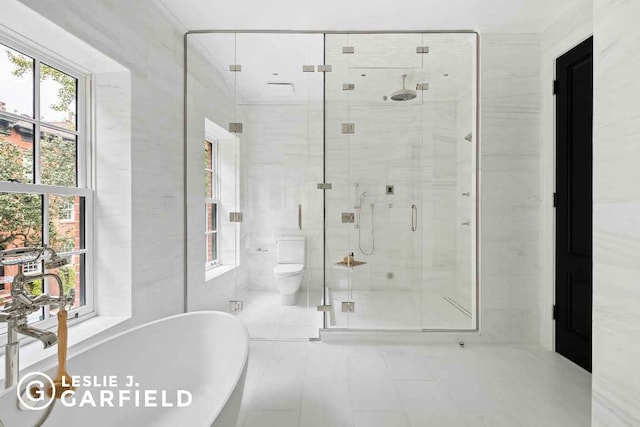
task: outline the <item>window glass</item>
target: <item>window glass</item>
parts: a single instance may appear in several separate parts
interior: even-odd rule
[[[25,183],[34,183],[34,152],[33,143],[34,125],[28,122],[19,120],[15,120],[7,116],[0,115],[0,181],[5,181]]]
[[[84,209],[84,197],[73,196],[50,195],[49,200],[49,246],[57,252],[69,252],[84,249],[84,216],[82,212]]]
[[[45,123],[72,130],[77,130],[77,79],[43,63],[40,64],[40,120]]]
[[[0,112],[7,112],[19,116],[33,117],[34,103],[33,88],[34,59],[0,43]]]
[[[41,147],[41,165],[42,183],[47,185],[70,186],[77,186],[77,139],[76,135],[50,128],[41,127],[40,143]]]

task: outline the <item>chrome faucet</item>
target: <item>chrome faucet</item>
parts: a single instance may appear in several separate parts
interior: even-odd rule
[[[11,285],[11,299],[0,312],[0,322],[7,322],[7,343],[5,347],[5,389],[17,383],[19,375],[19,347],[18,334],[29,336],[41,341],[45,349],[57,344],[57,338],[54,333],[37,329],[27,325],[28,316],[45,306],[56,306],[62,309],[68,304],[72,304],[75,298],[75,290],[72,288],[68,295],[64,295],[62,279],[56,274],[51,273],[31,274],[23,274],[23,264],[39,261],[44,261],[45,268],[50,269],[62,267],[70,262],[69,258],[59,256],[52,248],[44,247],[30,247],[11,249],[0,252],[0,266],[18,265],[18,272],[15,276]],[[26,290],[26,286],[38,280],[43,280],[48,277],[56,279],[59,289],[59,296],[52,296],[43,293],[37,296],[30,295]]]

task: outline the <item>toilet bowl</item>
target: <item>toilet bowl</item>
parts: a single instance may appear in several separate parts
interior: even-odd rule
[[[277,238],[277,265],[273,267],[273,272],[278,290],[280,294],[280,299],[281,305],[295,305],[304,274],[304,267],[306,243],[304,237],[300,236],[285,236]]]

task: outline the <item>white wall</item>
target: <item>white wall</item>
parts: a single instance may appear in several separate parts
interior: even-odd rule
[[[637,111],[640,98],[640,56],[637,49],[640,44],[640,1],[594,0],[594,233],[593,251],[594,278],[593,321],[593,393],[592,426],[640,426],[640,265],[640,174],[638,166],[640,159],[640,116]]]
[[[130,153],[124,152],[121,161],[127,162],[130,157],[130,164],[117,165],[118,158],[110,157],[112,167],[101,166],[99,174],[100,182],[118,182],[118,174],[131,172],[131,179],[122,178],[122,221],[128,222],[127,207],[129,203],[126,199],[130,193],[131,213],[130,222],[122,232],[130,228],[131,244],[122,251],[130,254],[125,261],[131,263],[131,294],[110,295],[109,300],[117,301],[118,296],[125,307],[132,300],[132,319],[120,325],[122,329],[154,319],[181,312],[183,307],[183,254],[182,129],[178,124],[182,122],[182,40],[180,32],[156,9],[140,2],[84,1],[47,2],[24,0],[23,3],[73,35],[129,69],[131,97],[130,117],[122,123],[102,122],[99,126],[113,125],[112,135],[124,135],[124,130],[131,130]],[[111,263],[107,267],[117,272],[120,263]],[[108,144],[109,138],[95,141],[97,145]],[[100,218],[103,222],[115,215],[112,210],[107,217]],[[107,78],[98,80],[97,84],[108,84]],[[114,207],[118,205],[113,199],[109,203]]]
[[[541,321],[540,340],[541,345],[550,350],[554,350],[554,323],[552,317],[552,307],[554,303],[555,287],[555,214],[552,195],[555,190],[555,100],[552,91],[552,83],[555,77],[555,60],[593,34],[593,0],[570,0],[563,3],[551,2],[546,9],[548,13],[548,22],[541,34],[541,82],[542,105],[541,128],[541,174],[540,178],[542,211],[541,222],[541,260],[542,264],[540,310]]]
[[[538,303],[540,268],[540,190],[539,186],[540,166],[539,150],[540,118],[540,34],[497,33],[481,32],[481,79],[480,198],[481,202],[480,259],[481,278],[480,287],[481,332],[484,340],[491,342],[514,342],[535,343],[539,342],[539,307]]]

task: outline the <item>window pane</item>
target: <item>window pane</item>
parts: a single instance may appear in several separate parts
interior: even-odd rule
[[[206,220],[207,225],[206,231],[209,232],[213,231],[217,231],[217,203],[207,203],[206,206],[207,213]]]
[[[57,269],[48,269],[47,272],[57,274],[61,279],[63,287],[63,291],[67,296],[71,289],[75,289],[75,299],[72,308],[76,308],[85,304],[85,281],[84,266],[85,258],[84,254],[77,254],[69,257],[70,263]],[[47,278],[47,292],[51,295],[57,296],[60,294],[59,287],[57,280],[53,278]],[[48,315],[53,316],[58,312],[57,307],[52,307]]]
[[[33,117],[33,80],[34,60],[31,58],[5,46],[0,43],[0,112],[5,111],[18,115],[25,115],[29,117]]]
[[[73,130],[77,128],[76,120],[77,110],[77,79],[45,64],[41,62],[40,69],[40,118],[42,122]]]
[[[25,183],[33,183],[34,172],[33,165],[34,167],[33,156],[34,156],[33,145],[34,126],[30,123],[18,120],[13,120],[5,116],[0,116],[0,181],[15,181]]]
[[[208,141],[205,141],[205,198],[213,198],[212,185],[212,143]]]
[[[0,193],[0,250],[29,246],[42,246],[42,196],[34,194],[6,193]],[[0,280],[0,296],[6,303],[10,293],[10,284],[18,270],[18,266],[4,266]]]
[[[217,233],[206,234],[207,248],[207,261],[208,263],[212,261],[217,260]]]
[[[75,135],[49,128],[41,127],[41,178],[42,184],[50,185],[69,186],[77,186],[77,141]]]
[[[84,249],[84,197],[76,196],[71,196],[51,195],[49,198],[49,246],[58,252],[68,252],[81,249]]]

